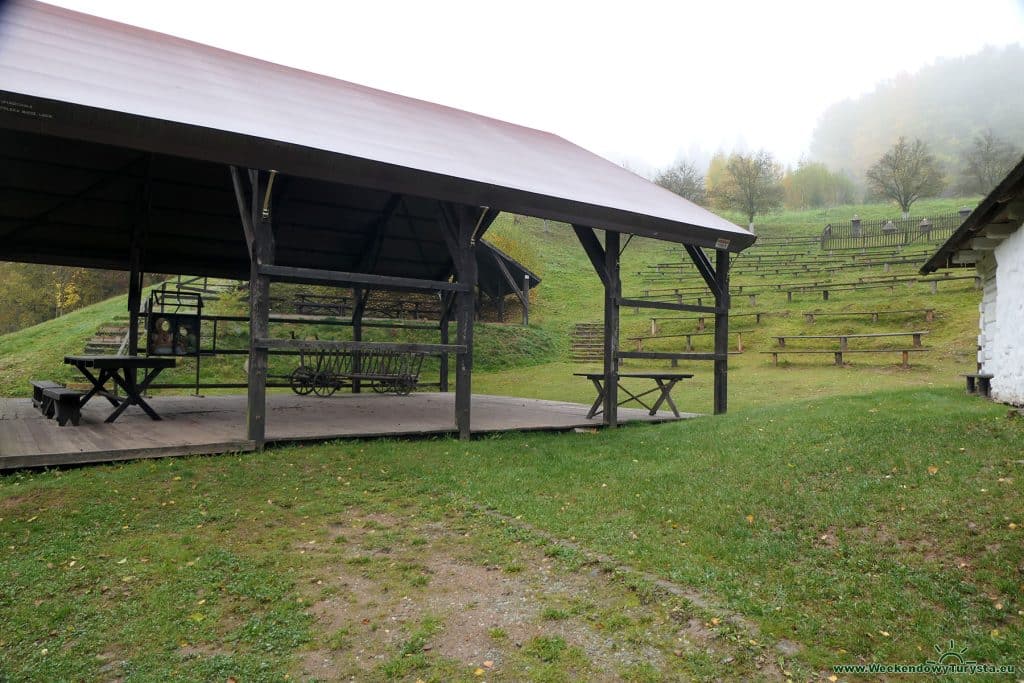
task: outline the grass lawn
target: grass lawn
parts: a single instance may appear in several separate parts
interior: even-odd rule
[[[920,662],[933,655],[932,645],[954,639],[978,662],[1021,664],[1024,553],[1021,487],[1024,420],[1008,418],[1006,408],[963,396],[959,390],[925,388],[741,408],[726,417],[592,434],[518,434],[463,443],[447,440],[348,442],[278,449],[256,456],[179,459],[6,476],[0,482],[0,599],[3,616],[1,677],[17,680],[119,679],[130,680],[266,680],[332,678],[432,680],[576,680],[611,676],[635,680],[810,677],[842,662]],[[684,592],[667,593],[635,574],[610,571],[617,562],[660,577]]]

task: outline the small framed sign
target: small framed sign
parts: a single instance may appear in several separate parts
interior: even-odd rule
[[[147,350],[150,355],[159,355],[182,356],[195,355],[199,349],[200,316],[195,314],[167,313],[158,313],[150,316],[147,334]]]

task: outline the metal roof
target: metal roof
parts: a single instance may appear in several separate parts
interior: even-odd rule
[[[480,206],[676,242],[739,251],[754,242],[753,234],[556,135],[248,57],[197,43],[28,0],[0,3],[0,128],[213,164],[276,170],[285,175],[389,193]]]
[[[1021,204],[1024,200],[1024,157],[995,188],[990,192],[952,235],[938,249],[920,269],[921,274],[928,274],[938,269],[953,266],[953,256],[959,251],[970,249],[969,241],[973,238],[983,236],[985,229],[992,225],[1017,222],[1018,226],[1021,221],[1022,209]]]

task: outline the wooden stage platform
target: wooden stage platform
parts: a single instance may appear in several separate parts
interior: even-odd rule
[[[245,439],[245,395],[200,397],[155,397],[149,402],[164,419],[153,422],[137,408],[131,408],[113,424],[103,423],[111,408],[105,401],[92,401],[83,409],[81,426],[61,426],[44,418],[32,407],[30,399],[0,399],[0,470],[24,467],[48,466],[144,458],[249,451],[254,445]],[[372,394],[341,394],[328,398],[282,394],[268,394],[267,441],[273,443],[326,440],[344,438],[446,434],[454,432],[454,393],[415,393],[406,397]],[[539,430],[562,430],[600,425],[600,419],[586,420],[588,406],[572,403],[474,394],[472,401],[472,433]],[[644,410],[619,408],[619,421],[663,422],[676,419],[668,410],[652,417]],[[697,415],[684,413],[683,419]]]

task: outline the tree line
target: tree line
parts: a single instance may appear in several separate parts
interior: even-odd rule
[[[58,317],[78,308],[127,292],[128,277],[126,272],[96,270],[81,268],[0,262],[0,280],[3,284],[4,305],[0,307],[0,334],[11,332]],[[151,276],[146,279],[149,284],[158,280],[160,276]]]
[[[746,217],[752,229],[755,217],[784,207],[792,209],[820,208],[855,203],[861,194],[858,185],[850,175],[831,170],[824,163],[803,161],[794,168],[784,168],[768,151],[749,153],[715,154],[704,174],[691,162],[682,160],[658,172],[654,179],[655,183],[695,203],[720,209],[737,211]],[[923,139],[900,136],[866,171],[863,178],[868,199],[892,201],[900,207],[904,217],[908,216],[912,205],[920,198],[938,196],[948,189],[971,194],[987,194],[1021,159],[1021,148],[987,130],[976,135],[953,169],[948,168]]]
[[[1024,45],[1018,44],[1001,48],[989,47],[973,55],[942,59],[911,74],[901,74],[878,84],[872,92],[836,103],[823,112],[812,134],[809,149],[810,157],[859,180],[901,135],[911,141],[917,138],[927,141],[933,154],[949,170],[957,168],[965,153],[973,146],[977,136],[989,129],[1007,140],[1024,141]],[[967,190],[957,186],[958,175],[948,178],[951,186],[962,193]]]

